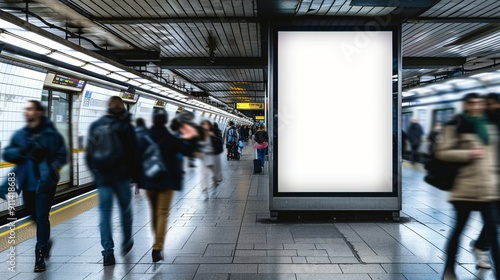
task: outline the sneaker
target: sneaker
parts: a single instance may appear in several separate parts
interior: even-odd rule
[[[489,256],[489,251],[484,251],[479,249],[475,247],[473,241],[471,241],[470,245],[472,248],[472,250],[476,258],[476,267],[479,268],[487,269],[491,269],[491,264]]]
[[[108,254],[103,256],[103,266],[108,266],[115,265],[115,261],[114,254]]]

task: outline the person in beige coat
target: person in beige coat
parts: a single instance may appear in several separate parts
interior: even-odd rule
[[[497,208],[496,203],[500,197],[498,189],[496,167],[497,169],[496,156],[497,140],[498,133],[495,125],[489,123],[484,115],[485,101],[482,97],[475,93],[465,95],[464,102],[464,113],[458,116],[443,128],[441,136],[438,140],[434,156],[443,161],[464,163],[458,170],[453,187],[450,191],[449,199],[456,211],[456,223],[452,231],[446,248],[447,256],[444,275],[443,279],[456,279],[454,269],[460,236],[465,226],[471,211],[480,211],[483,219],[486,232],[484,238],[491,242],[493,259],[496,270],[496,278],[500,280],[500,258],[498,241],[496,223]]]

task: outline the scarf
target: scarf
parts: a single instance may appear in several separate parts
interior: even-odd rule
[[[478,136],[484,145],[488,145],[489,143],[489,137],[487,127],[488,122],[486,117],[484,115],[478,116],[471,116],[467,113],[464,113],[464,120],[467,124],[471,125],[474,129],[474,133]]]

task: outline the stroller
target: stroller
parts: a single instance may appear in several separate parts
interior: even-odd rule
[[[232,143],[230,149],[229,147],[229,152],[227,156],[227,160],[239,160],[240,158],[239,148],[237,143]]]

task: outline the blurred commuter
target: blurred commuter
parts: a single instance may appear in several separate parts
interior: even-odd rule
[[[491,262],[489,257],[490,253],[491,245],[487,237],[488,234],[487,225],[484,225],[480,234],[477,240],[472,240],[470,245],[476,258],[476,266],[481,268],[485,268],[487,269],[491,268]],[[488,119],[492,124],[496,125],[498,131],[500,131],[500,95],[493,93],[489,93],[486,98],[486,115]],[[497,162],[500,162],[500,140],[497,144]]]
[[[140,139],[145,135],[147,134],[148,130],[146,126],[145,121],[143,118],[137,118],[135,122],[136,126],[135,127],[136,139]],[[132,184],[135,189],[134,193],[137,195],[140,194],[139,188],[137,184]]]
[[[489,93],[486,98],[486,113],[489,120],[498,126],[500,126],[500,95],[496,93]]]
[[[143,118],[137,118],[135,122],[136,126],[135,127],[136,138],[139,139],[143,137],[143,136],[147,134],[148,130],[146,126],[145,121]]]
[[[27,125],[23,128],[16,131],[4,151],[3,157],[5,161],[17,164],[10,174],[14,174],[18,195],[22,190],[24,204],[36,224],[37,230],[37,240],[35,248],[35,263],[34,272],[46,271],[45,258],[49,258],[52,243],[50,239],[50,226],[49,215],[60,176],[59,171],[67,162],[67,152],[63,138],[49,119],[44,116],[44,108],[39,101],[32,100],[27,102],[24,108],[24,115]],[[6,199],[7,189],[2,189],[2,198]]]
[[[223,180],[221,163],[221,159],[220,155],[223,151],[223,145],[224,139],[223,141],[222,133],[218,126],[218,125],[215,121],[212,126],[212,130],[216,138],[220,139],[220,145],[219,150],[220,148],[220,153],[216,152],[216,156],[214,158],[214,175],[216,182],[217,185]]]
[[[440,160],[461,163],[465,164],[459,168],[451,190],[449,199],[456,211],[456,223],[453,228],[446,248],[447,256],[445,267],[444,279],[456,279],[454,268],[461,234],[465,226],[471,211],[480,211],[484,222],[485,228],[475,245],[483,240],[489,241],[492,246],[492,254],[496,271],[496,278],[500,280],[500,259],[496,225],[497,207],[496,203],[499,199],[498,181],[496,167],[497,130],[495,126],[488,123],[484,114],[485,102],[478,94],[470,93],[464,97],[464,112],[442,129],[441,139],[436,143],[435,156]],[[476,255],[478,250],[473,250]]]
[[[267,132],[264,124],[260,124],[260,125],[254,136],[254,141],[255,139],[256,143],[254,146],[256,148],[257,152],[257,157],[261,162],[262,171],[264,168],[266,150],[268,146],[268,134]]]
[[[133,246],[132,231],[132,212],[130,184],[138,182],[140,166],[137,156],[137,142],[134,128],[131,124],[131,116],[127,110],[121,98],[117,96],[109,98],[107,114],[91,124],[88,137],[86,160],[88,166],[94,177],[99,196],[100,230],[103,260],[103,266],[115,265],[114,250],[114,244],[112,236],[112,218],[113,196],[117,197],[120,210],[123,235],[122,248],[122,255],[127,254]]]
[[[430,155],[434,153],[435,145],[438,139],[439,133],[440,133],[442,129],[442,125],[440,122],[436,122],[433,129],[429,134],[427,138],[427,139],[429,143],[428,150],[428,154]]]
[[[170,133],[166,126],[168,119],[167,112],[162,108],[155,108],[153,112],[153,125],[150,129],[147,135],[139,140],[139,154],[143,155],[151,144],[149,141],[152,141],[158,145],[163,162],[166,168],[153,178],[142,172],[138,187],[145,189],[151,206],[151,215],[154,237],[154,242],[152,250],[152,258],[153,262],[157,262],[163,259],[162,251],[165,239],[167,224],[167,218],[172,199],[175,191],[180,190],[182,186],[183,174],[179,166],[177,154],[181,153],[187,156],[193,157],[197,147],[196,140],[188,141],[188,139],[195,139],[199,134],[192,122],[194,115],[190,112],[184,111],[176,115],[170,127],[172,131],[180,133],[180,138],[176,137]]]
[[[202,179],[201,183],[203,191],[208,193],[209,184],[210,178],[212,187],[217,187],[222,178],[216,178],[215,165],[215,158],[219,157],[222,147],[222,139],[216,137],[213,131],[212,125],[209,120],[205,120],[201,122],[201,126],[203,129],[204,135],[200,135],[200,152],[202,152],[201,158],[203,166],[202,167]]]
[[[410,142],[411,152],[410,156],[410,160],[414,163],[417,161],[419,149],[420,148],[423,132],[423,130],[417,119],[413,118],[406,132],[408,137],[408,141]]]
[[[232,148],[236,145],[239,138],[239,135],[236,127],[233,121],[231,121],[230,120],[229,125],[225,131],[224,135],[224,139],[226,144],[226,151],[229,158],[229,153]]]

